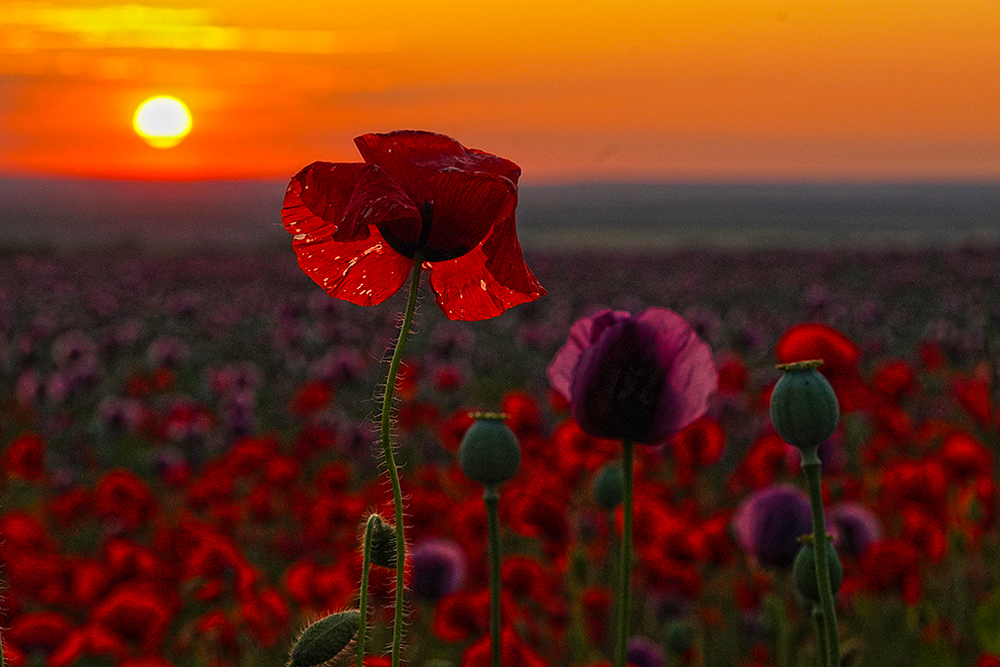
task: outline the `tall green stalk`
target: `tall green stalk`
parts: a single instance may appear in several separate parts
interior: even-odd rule
[[[500,607],[501,585],[501,555],[499,531],[499,516],[498,509],[499,495],[497,485],[486,485],[484,492],[484,502],[486,507],[488,522],[488,545],[490,568],[490,617],[491,655],[492,667],[501,667],[501,624]]]
[[[623,534],[620,550],[620,565],[619,584],[618,625],[615,662],[615,667],[626,667],[628,634],[629,627],[632,556],[633,492],[633,443],[627,440],[623,444]]]
[[[378,520],[378,515],[372,514],[366,523],[366,527],[364,536],[362,574],[359,607],[359,623],[357,639],[356,667],[362,667],[365,651],[365,645],[367,626],[367,599],[370,569],[371,565],[371,548],[373,528]]]
[[[817,455],[818,447],[802,448],[802,468],[808,484],[813,528],[813,547],[815,554],[816,574],[827,647],[827,667],[836,667],[840,666],[839,643],[839,635],[834,600],[831,585],[827,554],[828,542],[821,490],[821,462]]]
[[[402,359],[415,310],[422,266],[422,254],[418,251],[414,257],[414,263],[406,308],[399,334],[389,368],[383,400],[381,420],[381,443],[386,462],[387,470],[391,480],[395,510],[396,554],[396,579],[392,657],[392,667],[399,667],[402,635],[404,596],[405,539],[404,534],[404,518],[401,489],[398,472],[395,462],[391,437],[391,423],[394,391],[399,367]]]
[[[817,667],[830,667],[828,663],[829,658],[828,651],[828,644],[826,640],[826,632],[823,612],[819,606],[813,605],[812,616],[817,645],[816,649]]]

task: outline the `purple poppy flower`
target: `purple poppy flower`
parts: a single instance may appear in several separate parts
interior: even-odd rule
[[[703,415],[707,409],[708,397],[716,390],[718,378],[711,351],[685,320],[673,311],[662,308],[649,308],[636,318],[623,311],[604,310],[573,325],[566,343],[559,351],[547,371],[552,387],[570,402],[573,416],[583,429],[594,436],[650,444],[662,443]]]
[[[874,543],[882,539],[883,533],[881,523],[877,517],[865,506],[857,502],[841,502],[831,506],[828,515],[833,531],[837,538],[837,543],[840,552],[858,558]]]
[[[412,571],[412,589],[417,598],[428,600],[437,600],[444,596],[458,591],[464,583],[467,566],[467,560],[464,552],[459,545],[450,540],[433,538],[429,538],[418,544],[411,553]]]
[[[749,554],[753,555],[762,566],[783,569],[791,568],[800,547],[799,537],[812,531],[811,511],[808,498],[797,488],[787,485],[773,485],[753,493],[742,502],[733,518],[733,530],[738,544]]]
[[[657,644],[649,638],[642,636],[632,637],[628,642],[627,649],[627,663],[636,667],[664,667],[665,663],[665,655],[663,649]]]

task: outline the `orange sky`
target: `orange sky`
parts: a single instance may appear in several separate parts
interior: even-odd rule
[[[358,161],[351,138],[364,132],[411,128],[437,131],[518,162],[531,183],[583,180],[1000,179],[1000,1],[988,0],[518,0],[485,3],[462,0],[292,0],[136,0],[0,0],[0,174],[78,175],[141,178],[287,177],[312,160]],[[154,94],[174,94],[190,106],[194,124],[190,135],[174,149],[152,149],[136,136],[130,123],[137,103]]]

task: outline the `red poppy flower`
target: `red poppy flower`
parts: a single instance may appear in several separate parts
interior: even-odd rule
[[[824,363],[819,370],[829,381],[836,392],[841,409],[846,412],[856,410],[871,402],[870,391],[858,374],[857,366],[861,357],[861,352],[857,345],[839,331],[822,323],[805,323],[790,327],[776,344],[775,353],[778,362],[783,364],[812,359],[822,359]]]
[[[475,149],[468,149],[449,137],[428,132],[399,131],[386,134],[365,134],[354,141],[365,163],[312,163],[293,177],[286,193],[281,217],[286,228],[294,237],[294,246],[301,268],[333,297],[361,305],[374,305],[394,294],[406,281],[418,252],[430,271],[430,285],[442,310],[452,320],[481,320],[497,315],[512,306],[536,299],[546,292],[524,263],[514,224],[520,168],[509,160]]]

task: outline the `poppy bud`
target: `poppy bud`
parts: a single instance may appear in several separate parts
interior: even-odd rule
[[[392,569],[396,568],[396,536],[394,526],[384,521],[380,515],[374,515],[371,536],[371,547],[370,556],[372,564],[382,567]]]
[[[820,604],[820,595],[817,582],[814,546],[811,539],[804,542],[793,564],[793,579],[798,593],[804,598],[816,604]],[[826,552],[831,589],[834,595],[840,588],[843,578],[843,568],[838,554],[832,543],[828,543]]]
[[[598,471],[593,480],[591,487],[591,494],[595,502],[605,510],[613,510],[623,499],[623,476],[621,468],[612,464],[607,464]]]
[[[816,370],[822,360],[812,360],[776,366],[783,374],[776,384],[772,393],[770,405],[771,420],[778,434],[787,442],[801,449],[815,448],[833,435],[839,419],[839,408],[836,395],[826,378]]]
[[[506,415],[499,413],[472,413],[472,417],[475,421],[465,434],[461,443],[458,454],[461,467],[466,476],[485,485],[495,485],[510,479],[517,471],[520,461],[520,449],[516,436],[504,421]]]
[[[303,631],[292,650],[288,667],[312,667],[334,660],[351,642],[357,633],[360,614],[358,610],[348,610],[329,615],[313,623]]]

